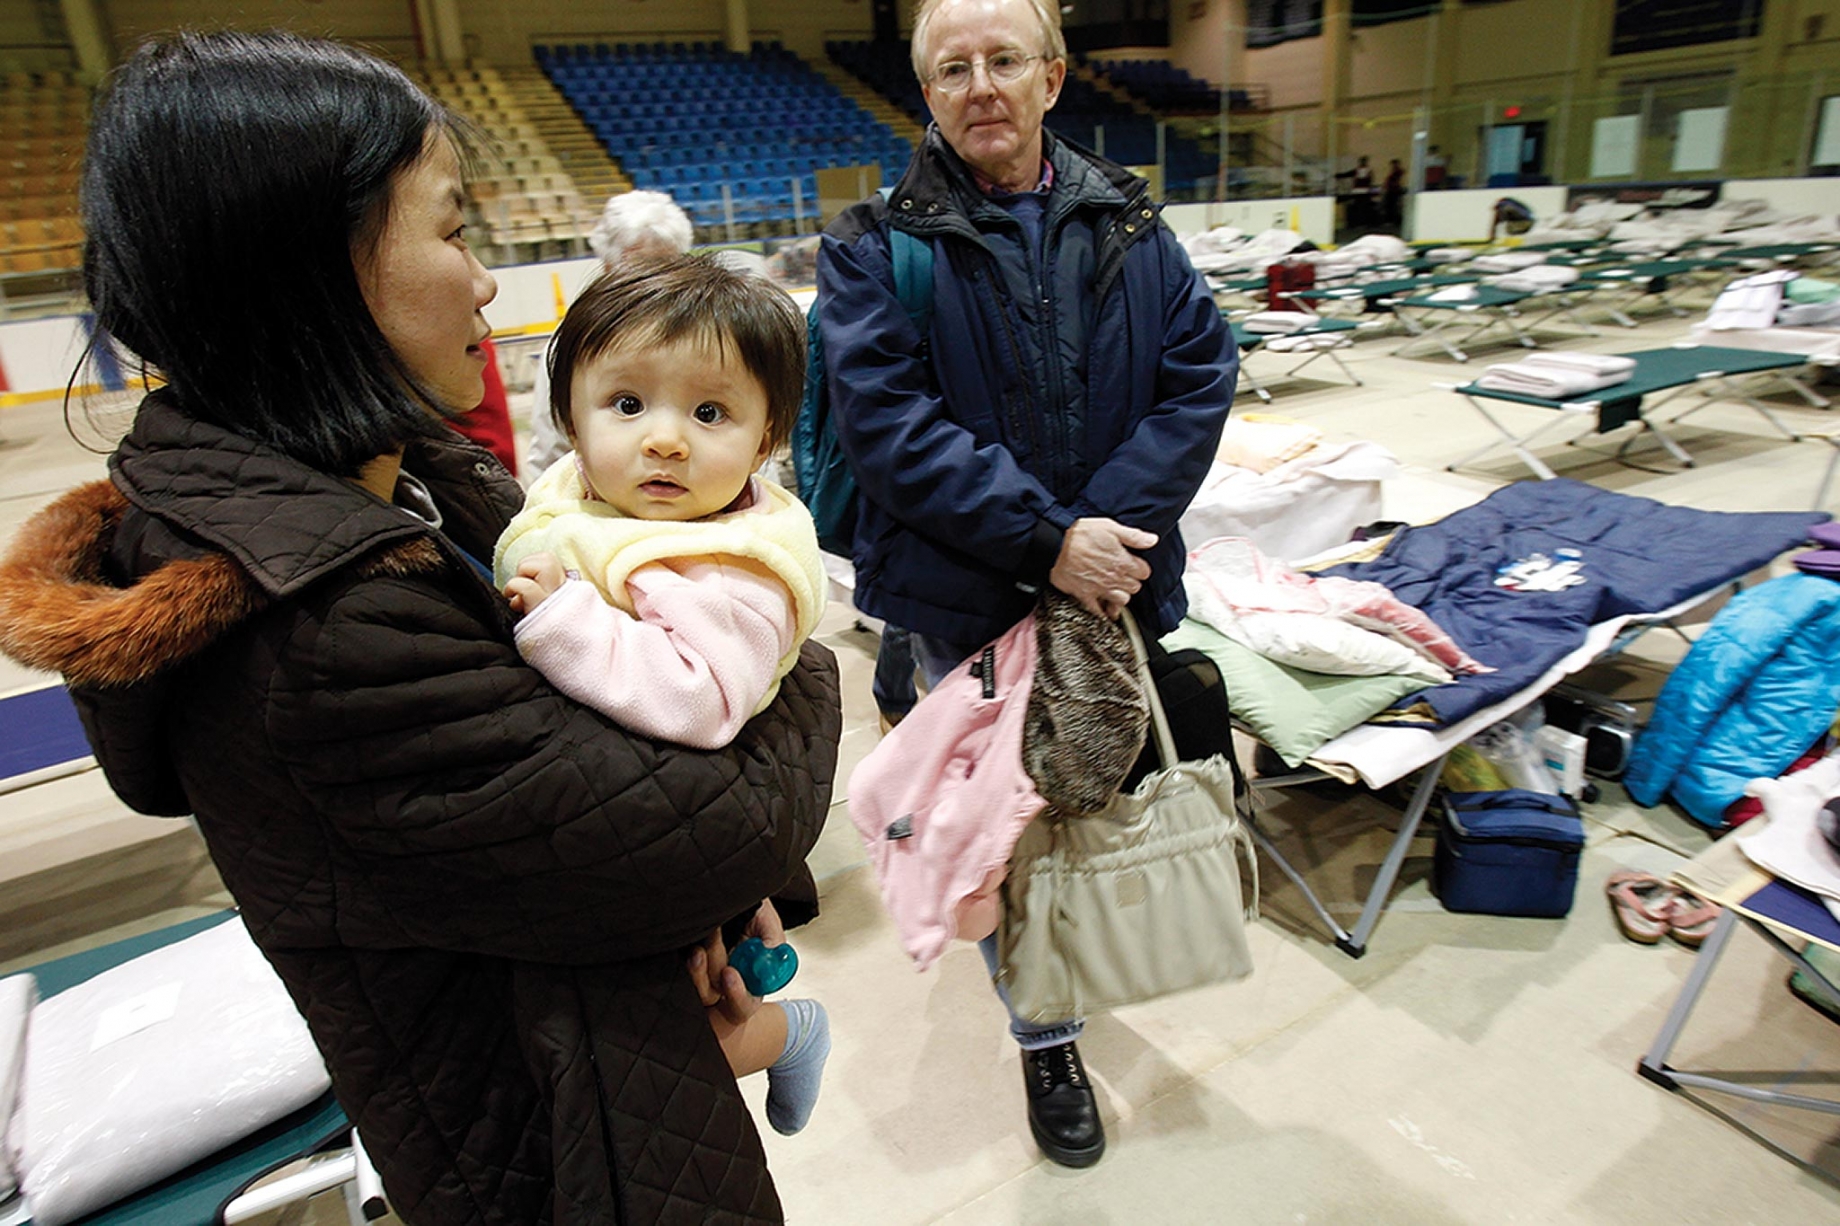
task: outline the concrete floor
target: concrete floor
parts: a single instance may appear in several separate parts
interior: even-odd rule
[[[765,1140],[790,1221],[802,1223],[1249,1223],[1770,1223],[1840,1221],[1840,1120],[1733,1099],[1664,1092],[1633,1072],[1690,968],[1693,954],[1672,942],[1644,948],[1620,937],[1603,898],[1603,879],[1620,865],[1662,870],[1707,844],[1708,835],[1672,808],[1636,809],[1613,784],[1587,812],[1589,839],[1573,915],[1561,922],[1446,914],[1428,891],[1430,840],[1420,840],[1362,961],[1336,951],[1280,874],[1266,871],[1250,979],[1092,1018],[1081,1048],[1100,1091],[1111,1147],[1099,1166],[1075,1173],[1042,1160],[1026,1131],[1017,1056],[975,950],[961,944],[923,975],[902,955],[848,816],[838,802],[812,860],[826,897],[823,917],[794,937],[803,963],[797,990],[827,1003],[835,1044],[819,1109],[803,1135]],[[190,827],[127,814],[93,772],[0,797],[0,972],[227,905],[228,900]],[[1439,383],[1462,382],[1510,350],[1481,350],[1466,369],[1443,358],[1392,357],[1393,341],[1374,336],[1344,355],[1366,386],[1340,384],[1326,361],[1310,368],[1319,381],[1284,381],[1282,354],[1251,358],[1281,413],[1315,424],[1332,439],[1374,439],[1396,452],[1406,471],[1386,489],[1386,517],[1418,520],[1447,513],[1522,475],[1511,459],[1453,475],[1442,466],[1485,442],[1488,427]],[[1622,491],[1715,510],[1806,508],[1831,453],[1823,442],[1783,440],[1745,407],[1715,404],[1677,430],[1699,465],[1683,471],[1644,445],[1635,467],[1604,458],[1621,436],[1540,450],[1561,473]],[[1746,1071],[1819,1094],[1840,1090],[1840,1028],[1788,995],[1783,962],[1742,931],[1674,1056],[1677,1066]],[[1266,810],[1286,852],[1350,924],[1396,826],[1397,799],[1331,785],[1286,794]],[[102,459],[71,442],[56,405],[0,409],[0,536],[62,488],[102,473]],[[869,691],[874,640],[834,606],[820,635],[844,667],[846,774],[878,738]],[[1660,632],[1593,679],[1634,697],[1651,697],[1683,645]],[[1610,353],[1664,345],[1685,336],[1686,324],[1669,317],[1553,344]],[[1770,401],[1799,430],[1831,430],[1840,419],[1783,397]],[[334,1197],[278,1220],[342,1221]],[[0,694],[36,679],[0,661]],[[765,1083],[745,1085],[759,1117]]]

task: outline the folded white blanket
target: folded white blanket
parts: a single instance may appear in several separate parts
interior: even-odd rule
[[[1776,323],[1786,327],[1831,327],[1840,323],[1840,300],[1821,303],[1785,303],[1778,311]]]
[[[1798,274],[1786,270],[1774,270],[1733,281],[1719,294],[1708,314],[1706,324],[1714,331],[1768,328],[1776,322],[1778,310],[1783,300],[1785,284]]]
[[[1477,257],[1471,263],[1471,267],[1479,271],[1494,272],[1510,272],[1546,263],[1545,253],[1514,251],[1497,253]]]
[[[1313,334],[1306,336],[1279,336],[1266,343],[1264,349],[1273,352],[1298,352],[1331,349],[1347,346],[1352,343],[1348,333],[1343,332]]]
[[[9,1138],[16,1107],[25,1054],[28,1016],[37,999],[36,981],[29,973],[0,979],[0,1201],[6,1200],[18,1186],[18,1165]]]
[[[1472,284],[1463,284],[1439,289],[1426,296],[1428,300],[1439,302],[1462,302],[1474,300],[1477,296],[1476,286]]]
[[[1580,275],[1576,269],[1566,266],[1543,264],[1510,273],[1506,273],[1486,278],[1484,282],[1504,289],[1532,293],[1548,292],[1576,281]]]
[[[1595,374],[1582,370],[1569,370],[1563,367],[1516,363],[1490,366],[1475,384],[1481,388],[1551,399],[1569,399],[1627,381],[1628,373]]]
[[[1515,366],[1528,367],[1551,368],[1603,376],[1615,375],[1625,377],[1633,372],[1637,364],[1634,359],[1626,356],[1597,354],[1572,351],[1547,350],[1531,353],[1519,359]]]
[[[1266,311],[1252,314],[1242,321],[1242,327],[1248,332],[1260,334],[1288,334],[1320,323],[1320,316],[1312,313],[1293,311]]]
[[[1423,259],[1434,264],[1453,264],[1471,261],[1478,257],[1475,249],[1464,247],[1444,247],[1431,249],[1423,253]]]
[[[290,997],[239,921],[235,919],[133,960],[40,1003],[32,1013],[22,1095],[23,1183],[36,1226],[66,1224],[165,1177],[317,1099],[329,1085],[324,1065]]]

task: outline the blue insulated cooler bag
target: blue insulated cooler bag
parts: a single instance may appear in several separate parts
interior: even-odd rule
[[[1434,863],[1434,886],[1443,906],[1450,911],[1533,917],[1563,918],[1571,909],[1584,837],[1582,821],[1575,803],[1564,796],[1517,789],[1487,792],[1449,793],[1445,795],[1444,822],[1437,839]]]

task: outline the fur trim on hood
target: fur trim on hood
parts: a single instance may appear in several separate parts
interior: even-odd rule
[[[60,672],[72,685],[113,688],[142,682],[168,666],[193,655],[254,612],[263,599],[255,586],[226,554],[169,562],[129,589],[112,586],[104,576],[102,564],[111,536],[130,504],[110,483],[100,481],[77,487],[30,518],[0,561],[0,651],[27,667]]]
[[[103,562],[115,530],[131,504],[111,483],[101,480],[73,489],[29,519],[0,560],[0,652],[28,667],[61,673],[75,687],[113,688],[137,684],[198,653],[265,605],[268,600],[236,561],[221,552],[168,562],[128,588],[115,587],[104,574]],[[404,573],[441,566],[439,550],[420,539],[383,552],[369,564],[377,570]]]

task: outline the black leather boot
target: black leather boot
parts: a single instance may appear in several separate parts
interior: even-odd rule
[[[1038,1051],[1022,1051],[1022,1061],[1031,1133],[1042,1151],[1057,1164],[1081,1169],[1097,1162],[1104,1152],[1105,1140],[1095,1094],[1073,1041]]]

